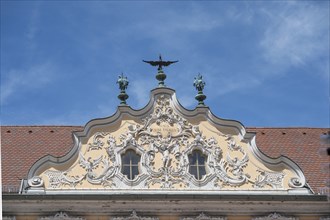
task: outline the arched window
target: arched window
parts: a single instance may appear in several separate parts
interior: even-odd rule
[[[122,167],[121,172],[125,175],[126,175],[129,180],[133,180],[139,173],[138,164],[140,160],[140,155],[136,154],[134,150],[128,150],[121,156],[122,158]]]
[[[205,165],[206,157],[206,156],[202,154],[202,152],[198,150],[194,150],[189,156],[189,173],[193,175],[197,180],[201,180],[206,173]]]

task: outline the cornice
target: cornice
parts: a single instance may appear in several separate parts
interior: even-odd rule
[[[164,194],[160,195],[3,195],[3,210],[6,215],[37,213],[43,212],[48,213],[60,211],[73,211],[82,215],[87,214],[110,215],[130,212],[135,209],[138,213],[144,213],[150,215],[159,215],[163,214],[170,215],[191,215],[195,213],[205,212],[214,215],[243,215],[263,215],[274,212],[283,213],[290,215],[324,215],[328,214],[330,204],[326,196],[318,195],[283,195],[279,196],[263,195],[212,195],[208,196],[202,195],[168,195]]]

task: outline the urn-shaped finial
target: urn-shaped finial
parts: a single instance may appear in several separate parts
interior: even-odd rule
[[[119,74],[119,77],[117,81],[117,84],[119,84],[120,94],[119,93],[118,98],[121,102],[120,103],[120,105],[128,105],[126,104],[126,100],[127,100],[129,96],[126,94],[126,90],[128,86],[129,82],[126,76],[122,75],[124,74],[122,72],[120,76]]]
[[[204,85],[205,87],[205,82],[204,82],[201,74],[199,73],[198,72],[198,76],[194,78],[194,82],[193,85],[196,89],[198,92],[198,93],[195,97],[195,98],[198,102],[198,105],[205,105],[204,102],[204,101],[206,98],[206,97],[203,93]]]

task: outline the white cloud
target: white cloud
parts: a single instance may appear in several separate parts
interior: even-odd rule
[[[325,54],[326,54],[329,49],[329,14],[328,9],[317,6],[310,2],[298,2],[294,4],[290,3],[287,7],[276,10],[265,10],[270,19],[270,23],[265,31],[264,37],[260,44],[264,51],[264,56],[267,61],[272,64],[279,65],[285,68],[291,66],[303,66],[315,61]]]
[[[329,48],[329,16],[326,6],[325,8],[312,2],[294,2],[289,2],[275,3],[270,5],[244,4],[244,10],[238,5],[229,8],[223,11],[224,15],[213,13],[217,10],[210,11],[206,11],[201,7],[191,7],[190,13],[179,13],[163,12],[162,16],[168,18],[159,25],[155,26],[152,20],[140,23],[137,28],[159,44],[170,51],[178,51],[182,57],[200,59],[203,61],[195,61],[191,65],[190,71],[196,72],[201,71],[205,72],[211,88],[217,88],[215,94],[220,95],[257,86],[268,80],[276,75],[283,74],[287,74],[290,67],[302,67],[307,66],[315,72],[321,72],[327,77],[329,73],[328,57],[324,58]],[[233,21],[242,25],[247,25],[256,31],[255,36],[261,40],[259,45],[253,42],[248,50],[254,51],[251,55],[254,59],[247,58],[244,65],[249,65],[248,68],[237,71],[233,70],[232,74],[220,75],[218,66],[211,66],[209,54],[201,53],[202,49],[198,41],[194,36],[204,36],[200,33],[206,33],[221,36],[222,26],[234,25]],[[199,69],[200,63],[204,63],[203,69]],[[217,86],[215,82],[221,82],[222,86]],[[251,39],[246,39],[247,45]],[[254,27],[255,23],[261,26]],[[197,51],[201,54],[196,55]]]
[[[146,20],[142,23],[142,27],[149,29],[153,33],[159,36],[168,36],[178,32],[182,33],[186,33],[187,35],[191,34],[190,32],[210,31],[223,25],[223,19],[218,14],[210,13],[198,5],[191,5],[186,8],[190,8],[189,13],[185,12],[186,13],[180,13],[180,10],[168,10],[162,12],[162,17],[167,18],[163,20],[161,18],[160,20],[155,22],[161,22],[156,26],[154,20],[149,20],[151,19]],[[149,28],[153,26],[155,28]]]
[[[34,40],[36,34],[39,29],[38,21],[40,16],[39,8],[40,3],[38,3],[31,12],[31,14],[30,21],[28,25],[28,29],[26,35],[29,40]]]
[[[238,22],[245,24],[253,24],[253,21],[255,14],[256,11],[254,10],[255,6],[251,6],[250,3],[252,2],[241,2],[239,6],[241,7],[233,7],[228,7],[228,8],[225,13],[229,21],[233,21]]]
[[[28,19],[27,29],[25,35],[28,41],[28,47],[32,50],[35,50],[38,42],[36,40],[36,36],[38,33],[40,29],[40,7],[42,2],[35,2],[34,5],[34,7],[32,8],[30,17]],[[32,52],[34,51],[30,51]]]
[[[208,85],[207,84],[206,91],[208,87],[218,88],[212,92],[215,96],[224,95],[229,93],[259,86],[264,82],[277,75],[283,74],[287,74],[290,67],[307,67],[314,70],[311,74],[319,73],[327,79],[329,78],[329,32],[328,28],[329,24],[329,14],[326,9],[314,4],[304,3],[285,2],[274,7],[274,5],[269,9],[262,8],[251,11],[249,7],[241,13],[233,8],[227,11],[227,18],[236,21],[242,21],[242,24],[250,24],[254,22],[253,19],[262,19],[260,30],[264,30],[264,32],[257,33],[261,38],[260,44],[263,54],[254,53],[254,59],[247,58],[250,62],[244,65],[248,65],[247,69],[242,68],[238,71],[233,70],[232,74],[223,74],[219,73],[219,69],[211,66],[206,69]],[[253,43],[250,48],[257,52],[259,49],[253,49]],[[248,22],[244,22],[244,18],[250,19]],[[253,60],[257,60],[256,64]],[[218,85],[221,81],[221,86]]]
[[[150,98],[150,90],[151,90],[153,85],[155,85],[155,84],[154,80],[150,79],[146,80],[136,80],[135,79],[134,84],[131,85],[129,91],[127,91],[128,95],[133,97],[130,99],[136,100],[137,104],[137,108],[141,108],[147,105]],[[127,100],[127,103],[132,106],[130,100]]]
[[[261,84],[261,80],[256,77],[257,76],[253,76],[251,77],[237,77],[223,78],[221,81],[221,86],[216,87],[218,86],[216,84],[212,85],[212,88],[218,88],[215,93],[217,94],[215,95],[224,95],[237,90],[241,90],[250,88]],[[241,79],[236,79],[239,78]]]
[[[97,107],[98,111],[96,115],[99,115],[96,117],[107,117],[115,113],[116,112],[116,108],[120,103],[119,99],[115,100],[115,97],[110,97],[110,100],[106,101],[102,101],[104,102],[98,104]]]
[[[197,105],[198,101],[194,99],[194,95],[190,93],[186,93],[182,95],[177,93],[177,96],[180,95],[179,100],[178,100],[182,106],[188,109],[192,109]]]
[[[134,32],[135,41],[139,39],[148,39],[149,44],[159,47],[174,51],[186,50],[188,48],[195,47],[191,39],[195,35],[212,31],[224,25],[224,21],[221,14],[215,13],[210,13],[205,9],[196,5],[188,3],[183,12],[182,8],[172,9],[165,8],[160,11],[156,10],[148,10],[143,14],[138,13],[133,15],[137,17],[137,19],[131,22],[125,23],[125,28],[120,28],[113,30],[112,22],[108,29],[107,40],[111,39],[117,45],[124,45],[128,40],[131,41],[132,35]]]
[[[95,118],[99,118],[101,116],[94,114],[89,114],[85,112],[78,110],[71,110],[73,111],[65,112],[65,114],[57,115],[52,115],[45,119],[45,117],[40,118],[36,119],[33,123],[37,125],[39,124],[46,125],[77,125],[81,126],[86,124],[90,120]]]
[[[41,87],[51,82],[54,77],[55,71],[54,65],[50,63],[45,63],[38,65],[32,66],[28,69],[13,69],[6,73],[2,73],[1,88],[1,105],[6,104],[11,97],[15,94],[25,89],[36,89]]]

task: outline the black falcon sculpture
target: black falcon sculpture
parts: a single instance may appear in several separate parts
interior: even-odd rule
[[[147,63],[153,66],[158,66],[158,74],[157,72],[156,79],[159,81],[158,86],[161,87],[165,87],[165,85],[164,81],[166,78],[166,74],[163,72],[162,67],[164,66],[168,66],[174,63],[179,62],[177,61],[163,61],[161,55],[160,56],[158,61],[147,61],[143,60],[143,62]]]
[[[158,70],[162,70],[163,65],[164,66],[168,66],[174,63],[179,62],[177,61],[163,61],[161,56],[160,54],[159,59],[158,61],[147,61],[143,60],[143,62],[148,63],[153,66],[158,66]]]

